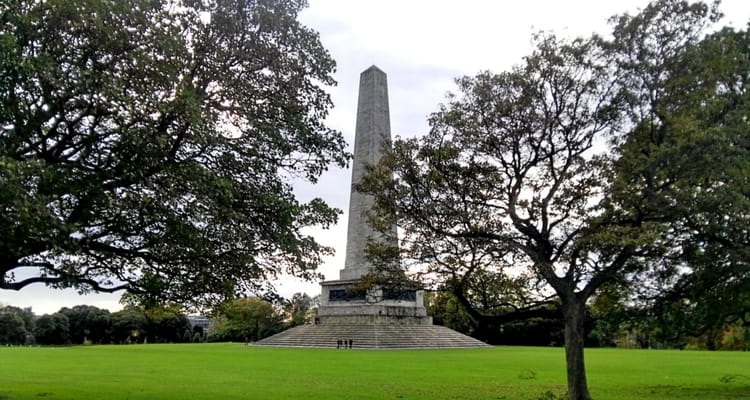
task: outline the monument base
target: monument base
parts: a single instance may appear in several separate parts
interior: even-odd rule
[[[358,279],[322,282],[321,302],[315,322],[294,327],[254,343],[259,346],[341,348],[343,342],[344,348],[365,349],[434,349],[457,348],[488,348],[485,343],[445,327],[432,324],[432,317],[427,316],[423,301],[423,291],[401,291],[397,293],[389,292],[381,288],[368,290],[366,294],[356,291]]]
[[[394,292],[378,288],[374,288],[364,292],[354,290],[358,279],[321,282],[321,303],[319,307],[316,321],[321,324],[339,325],[364,324],[417,325],[432,325],[432,317],[427,316],[426,310],[423,304],[423,291],[407,290]]]
[[[338,325],[344,326],[345,325],[423,325],[428,326],[432,325],[432,317],[402,317],[360,314],[350,314],[348,315],[333,315],[319,316],[318,320],[320,324],[333,326]]]

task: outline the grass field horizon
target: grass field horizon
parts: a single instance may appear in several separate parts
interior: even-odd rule
[[[565,392],[564,352],[561,348],[503,347],[475,349],[375,351],[357,350],[269,348],[231,343],[220,344],[122,345],[55,347],[20,347],[0,348],[0,400],[33,399],[303,399],[541,399],[548,391],[559,396]],[[595,399],[750,399],[750,353],[693,351],[606,349],[586,349],[588,384]]]

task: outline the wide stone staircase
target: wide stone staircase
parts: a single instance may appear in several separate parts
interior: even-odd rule
[[[254,345],[263,346],[296,347],[336,348],[339,340],[352,341],[352,348],[357,349],[425,349],[448,348],[470,348],[489,347],[485,343],[442,326],[434,325],[385,325],[381,324],[363,325],[317,325],[310,324],[294,327],[270,337],[257,341]]]

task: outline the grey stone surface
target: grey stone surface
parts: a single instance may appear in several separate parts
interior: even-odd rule
[[[374,201],[372,197],[356,191],[355,188],[365,173],[367,165],[373,165],[379,162],[385,150],[391,146],[388,91],[386,74],[374,65],[361,73],[356,123],[353,166],[352,172],[345,266],[340,272],[340,280],[322,283],[321,303],[318,312],[320,324],[405,324],[428,325],[432,323],[432,319],[426,315],[421,291],[417,293],[416,298],[412,300],[394,300],[384,299],[382,289],[371,289],[364,298],[332,301],[330,291],[347,291],[364,275],[370,271],[371,266],[365,254],[365,250],[368,240],[387,241],[394,246],[398,245],[396,224],[394,223],[389,233],[383,234],[371,228],[366,213],[372,209]]]
[[[361,73],[360,82],[355,134],[354,155],[352,172],[345,262],[344,267],[340,272],[340,279],[345,280],[357,279],[369,272],[369,265],[365,255],[365,248],[368,238],[380,241],[389,241],[397,246],[397,234],[395,223],[389,234],[383,235],[373,229],[368,222],[366,214],[373,206],[373,200],[371,196],[357,192],[354,188],[360,181],[365,172],[366,165],[373,165],[379,162],[385,148],[390,148],[391,142],[387,80],[386,74],[374,65]]]
[[[355,284],[356,280],[340,281],[330,281],[322,283],[322,288],[318,312],[319,322],[323,324],[343,325],[350,324],[397,324],[432,325],[432,317],[427,316],[426,310],[423,304],[423,291],[417,291],[414,300],[383,299],[383,289],[375,288],[370,290],[364,299],[360,299],[340,301],[330,301],[329,294],[331,290],[348,290]]]
[[[340,339],[352,340],[352,348],[366,350],[464,348],[488,348],[488,345],[478,340],[441,326],[434,325],[358,324],[337,325],[313,324],[301,325],[256,342],[255,345],[262,346],[295,347],[337,348]]]

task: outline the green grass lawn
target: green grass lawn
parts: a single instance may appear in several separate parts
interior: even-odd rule
[[[564,356],[562,348],[503,347],[465,350],[368,351],[360,350],[258,348],[235,344],[154,345],[86,346],[51,348],[0,348],[0,399],[377,399],[540,399],[548,390],[558,395],[565,392]],[[601,349],[588,349],[586,355],[590,390],[596,399],[750,399],[750,353]]]

